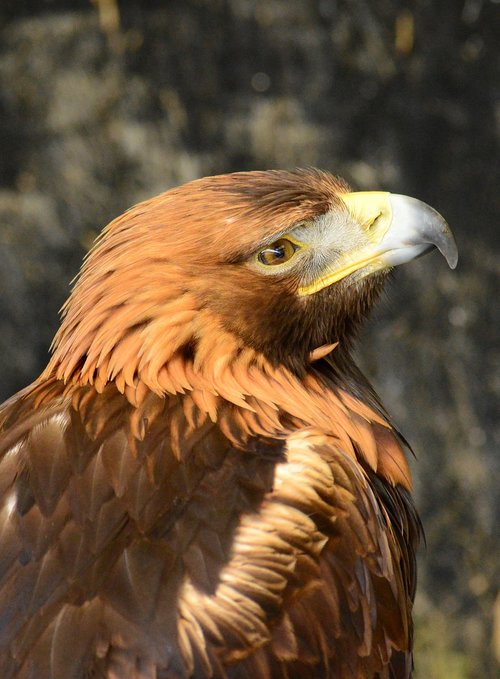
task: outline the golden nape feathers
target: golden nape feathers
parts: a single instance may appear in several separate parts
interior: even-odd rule
[[[240,173],[198,180],[136,206],[108,225],[87,258],[64,311],[49,365],[38,380],[0,408],[0,676],[4,679],[77,679],[288,678],[397,679],[411,676],[412,608],[419,523],[410,498],[411,481],[401,438],[350,356],[356,330],[376,300],[389,269],[437,246],[454,267],[457,249],[445,221],[419,200],[380,192],[353,194],[344,182],[322,171]]]

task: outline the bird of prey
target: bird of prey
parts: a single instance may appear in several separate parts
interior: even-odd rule
[[[106,227],[85,261],[64,311],[51,358],[41,377],[0,408],[0,678],[5,679],[299,679],[405,679],[412,674],[412,604],[415,588],[415,550],[421,526],[410,496],[411,484],[404,441],[350,355],[357,329],[376,300],[391,269],[437,247],[452,268],[458,259],[454,239],[442,216],[417,199],[383,192],[353,192],[344,181],[318,169],[237,173],[199,179],[133,207]]]

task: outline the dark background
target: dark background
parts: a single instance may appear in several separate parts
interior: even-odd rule
[[[500,504],[499,349],[499,223],[500,167],[498,142],[500,122],[499,81],[500,3],[490,0],[337,0],[185,0],[170,2],[103,0],[1,1],[0,10],[0,397],[6,397],[35,378],[46,362],[48,346],[58,323],[57,314],[87,248],[105,223],[137,201],[195,177],[234,170],[315,165],[342,175],[358,188],[390,190],[420,197],[445,214],[456,235],[461,255],[457,271],[448,270],[443,259],[434,254],[401,268],[360,342],[359,359],[416,452],[415,471],[416,498],[426,528],[427,546],[420,552],[420,583],[416,606],[417,679],[494,679],[500,656],[500,546],[498,518]]]

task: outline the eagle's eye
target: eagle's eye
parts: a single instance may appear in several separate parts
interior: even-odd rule
[[[280,238],[258,253],[257,258],[261,264],[274,266],[282,264],[290,260],[299,248],[299,246],[286,238]]]

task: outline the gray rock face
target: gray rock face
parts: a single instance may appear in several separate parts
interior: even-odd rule
[[[44,1],[2,3],[0,11],[0,387],[2,399],[33,380],[45,364],[49,343],[58,324],[57,314],[86,249],[106,222],[139,200],[198,176],[243,169],[316,165],[342,175],[359,188],[381,188],[422,198],[446,216],[458,239],[460,267],[451,273],[437,257],[426,257],[398,271],[387,298],[362,338],[358,357],[419,457],[414,465],[417,502],[426,528],[428,548],[420,554],[420,585],[416,606],[418,679],[484,679],[497,676],[500,653],[500,572],[498,518],[500,504],[498,286],[500,164],[498,160],[498,106],[494,97],[498,45],[495,41],[496,1],[478,0],[411,3],[412,11],[400,9],[400,2],[247,0],[188,0],[176,3]]]

